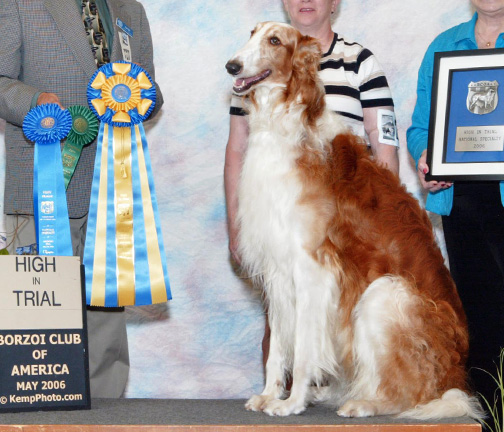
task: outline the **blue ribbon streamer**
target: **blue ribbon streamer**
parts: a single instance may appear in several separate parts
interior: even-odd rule
[[[135,286],[148,287],[150,283],[148,259],[145,227],[143,222],[144,216],[141,190],[137,187],[133,187],[133,220],[135,244],[135,259]],[[133,184],[140,185],[140,174],[137,145],[135,128],[133,127],[131,132],[132,150],[132,176]],[[152,304],[152,298],[150,290],[143,289],[136,293],[136,303],[139,305],[145,305]]]
[[[37,197],[37,208],[35,212],[35,218],[37,222],[37,238],[39,255],[73,256],[73,252],[71,240],[71,235],[62,168],[62,162],[60,146],[60,141],[48,144],[35,144],[34,175],[38,180],[34,183],[38,186],[34,193]]]
[[[161,230],[161,221],[160,221],[158,205],[155,191],[154,180],[150,155],[148,150],[147,141],[143,124],[139,124],[139,128],[141,132],[142,146],[143,148],[148,178],[152,204],[159,246],[164,276],[168,299],[172,299],[167,266],[167,262],[163,238]]]
[[[86,234],[85,247],[85,251],[94,251],[95,249],[96,229],[99,190],[99,185],[102,151],[102,145],[98,145],[96,152],[95,163],[90,200],[90,204]],[[83,263],[85,267],[86,302],[87,305],[91,304],[91,290],[87,288],[92,286],[94,254],[84,253]],[[102,122],[100,125],[97,140],[99,144],[103,142],[104,125]]]
[[[86,303],[91,305],[91,300],[94,264],[94,253],[96,245],[99,193],[100,185],[101,164],[103,148],[103,138],[105,131],[105,123],[101,123],[100,126],[97,140],[99,144],[97,149],[90,202],[90,206],[86,236],[84,259],[86,287]],[[99,233],[106,236],[106,240],[105,282],[107,287],[117,287],[116,266],[115,224],[114,191],[114,184],[113,180],[114,172],[113,153],[112,149],[113,145],[113,129],[108,126],[107,139],[107,156],[106,167],[108,179],[107,184],[107,198],[106,214],[107,224],[105,233]],[[118,304],[118,299],[117,290],[111,289],[105,290],[105,307],[116,307]]]
[[[23,131],[28,139],[35,142],[34,159],[34,178],[33,182],[34,198],[34,215],[38,248],[38,253],[42,255],[73,256],[73,252],[64,181],[60,142],[70,131],[72,122],[70,113],[55,104],[45,104],[34,108],[28,112],[23,123]]]

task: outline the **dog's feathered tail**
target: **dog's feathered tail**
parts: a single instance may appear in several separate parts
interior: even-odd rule
[[[398,415],[401,418],[408,418],[422,420],[467,416],[476,420],[480,421],[485,417],[485,413],[480,404],[477,397],[471,396],[459,389],[454,388],[447,391],[443,394],[441,398],[433,400],[425,404],[419,405]]]

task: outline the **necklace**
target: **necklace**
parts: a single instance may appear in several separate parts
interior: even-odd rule
[[[478,44],[479,47],[482,48],[491,48],[493,44],[491,40],[490,42],[489,40],[484,38],[479,31],[476,31],[476,37]],[[484,41],[486,40],[487,42]]]
[[[480,31],[478,30],[480,29],[475,29],[475,34],[478,44],[479,48],[492,48],[494,45],[493,38],[492,36],[488,37],[484,37]]]

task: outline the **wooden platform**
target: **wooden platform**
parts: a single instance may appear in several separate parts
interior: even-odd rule
[[[344,419],[337,416],[333,410],[323,406],[309,407],[303,414],[284,418],[270,417],[262,413],[247,412],[244,408],[244,400],[173,400],[151,399],[92,399],[92,410],[66,411],[46,411],[0,414],[0,432],[427,432],[481,432],[481,425],[468,418],[445,419],[441,422],[424,422],[400,420],[384,416],[361,419]]]

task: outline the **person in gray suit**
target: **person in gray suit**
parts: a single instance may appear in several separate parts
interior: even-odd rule
[[[152,43],[149,24],[143,6],[135,0],[0,0],[0,33],[2,37],[0,48],[0,118],[5,119],[6,172],[4,202],[5,222],[10,254],[20,247],[29,247],[36,242],[33,215],[33,176],[34,144],[25,138],[21,127],[25,116],[32,107],[46,103],[57,103],[63,108],[74,105],[87,106],[87,84],[101,63],[122,60],[131,61],[141,66],[155,79]],[[87,313],[89,341],[91,397],[121,397],[126,386],[129,369],[129,360],[124,310],[98,310],[90,308]],[[67,191],[67,199],[74,255],[82,257],[84,245],[96,146],[94,142],[84,148]],[[100,26],[98,29],[92,18],[83,19],[84,8],[100,15]],[[162,94],[156,83],[157,96],[156,105],[150,119],[158,112],[163,102]],[[106,42],[104,53],[96,53],[96,45],[101,45],[104,38]]]

